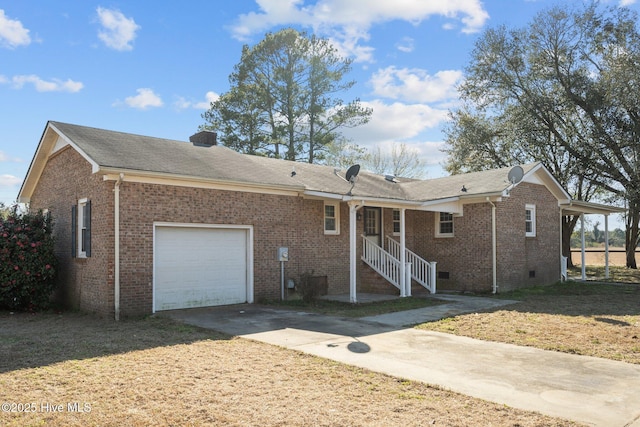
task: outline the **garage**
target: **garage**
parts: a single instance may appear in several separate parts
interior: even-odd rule
[[[233,226],[156,224],[154,230],[154,311],[224,305],[252,302],[253,285],[252,264],[252,230],[250,226]]]

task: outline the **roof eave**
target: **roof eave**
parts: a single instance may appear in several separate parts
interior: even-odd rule
[[[30,203],[33,192],[48,160],[57,143],[58,138],[62,138],[67,144],[71,146],[84,158],[91,164],[93,173],[98,171],[99,167],[97,163],[64,134],[50,121],[46,125],[38,145],[18,194],[18,203]]]
[[[213,179],[196,176],[130,169],[110,167],[100,167],[97,173],[103,175],[103,179],[116,181],[120,179],[120,175],[124,174],[123,182],[132,182],[160,184],[230,190],[235,191],[257,192],[275,194],[293,195],[297,196],[304,192],[305,187],[301,185],[266,184],[223,179]]]

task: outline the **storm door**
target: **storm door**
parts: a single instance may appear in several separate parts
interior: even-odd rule
[[[371,207],[364,207],[364,233],[366,238],[381,247],[382,240],[381,239],[382,235],[381,218],[382,217],[381,208]]]

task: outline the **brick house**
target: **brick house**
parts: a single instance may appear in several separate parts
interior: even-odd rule
[[[509,168],[428,180],[416,180],[382,176],[362,171],[352,180],[331,167],[244,155],[215,144],[215,133],[202,132],[193,136],[190,143],[122,133],[56,122],[48,122],[19,193],[19,201],[30,205],[30,209],[46,209],[53,215],[61,286],[59,297],[69,306],[107,316],[132,316],[170,309],[238,303],[280,298],[285,284],[306,272],[325,278],[329,294],[349,293],[354,303],[359,292],[385,292],[406,296],[419,292],[442,291],[497,292],[530,285],[552,283],[560,279],[560,216],[570,197],[541,164],[522,165],[520,182],[512,183],[507,179]],[[286,250],[289,260],[280,260]]]

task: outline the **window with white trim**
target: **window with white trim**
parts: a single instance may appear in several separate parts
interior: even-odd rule
[[[535,205],[531,204],[527,204],[525,207],[525,233],[526,237],[536,237],[536,210]]]
[[[324,207],[324,234],[333,234],[335,235],[339,234],[339,202],[325,202]]]
[[[436,237],[454,237],[454,229],[453,214],[451,213],[441,212],[436,214]]]
[[[401,226],[400,221],[400,210],[398,209],[393,209],[392,213],[393,229],[393,235],[399,235]]]
[[[91,257],[91,201],[85,198],[86,199],[79,199],[77,205],[72,206],[72,256],[79,258]]]

